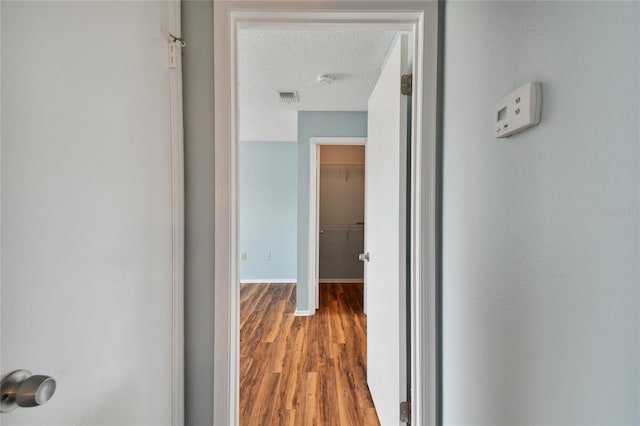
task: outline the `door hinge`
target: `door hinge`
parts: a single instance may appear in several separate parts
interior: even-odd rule
[[[176,68],[177,66],[177,62],[178,48],[177,44],[173,43],[172,42],[169,46],[169,68]]]
[[[410,96],[412,93],[412,77],[411,73],[406,75],[402,75],[401,78],[401,94],[404,95]]]
[[[182,39],[182,38],[174,36],[173,34],[169,34],[169,68],[177,68],[177,57],[180,53],[179,47],[183,48],[187,45]]]
[[[410,402],[406,401],[404,401],[400,403],[400,421],[409,424],[411,423],[411,406]]]

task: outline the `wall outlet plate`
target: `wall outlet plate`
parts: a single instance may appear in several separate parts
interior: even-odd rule
[[[508,137],[540,123],[541,117],[541,84],[538,82],[530,82],[517,89],[501,100],[496,109],[496,113],[495,117],[496,123],[496,138],[502,138]]]

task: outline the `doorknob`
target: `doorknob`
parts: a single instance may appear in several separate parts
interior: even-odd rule
[[[5,377],[0,384],[0,413],[4,413],[12,411],[17,407],[32,407],[44,404],[53,396],[56,388],[56,383],[54,379],[48,376],[42,375],[32,375],[28,370],[16,370]]]
[[[370,259],[370,256],[368,252],[366,252],[358,255],[358,259],[361,261],[367,261],[367,263]]]

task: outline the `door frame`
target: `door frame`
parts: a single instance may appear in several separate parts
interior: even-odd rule
[[[320,224],[319,219],[319,176],[318,153],[320,146],[341,145],[351,145],[366,146],[367,137],[310,137],[309,178],[309,244],[308,249],[309,253],[308,264],[309,275],[308,280],[310,284],[308,293],[309,297],[308,304],[309,308],[309,312],[301,312],[296,309],[296,315],[313,315],[318,308],[319,304],[319,239],[318,237]],[[366,283],[364,292],[366,292]]]
[[[181,18],[181,0],[169,0],[168,5],[168,29],[167,40],[169,49],[175,49],[178,53],[174,55],[175,67],[169,66],[170,119],[171,143],[171,199],[172,237],[172,369],[171,373],[172,393],[172,425],[177,426],[185,425],[185,367],[184,344],[185,325],[184,318],[184,277],[185,229],[185,188],[184,153],[183,91],[181,43],[171,37],[182,38]]]
[[[237,31],[239,27],[308,29],[313,28],[346,28],[356,24],[378,29],[414,31],[414,62],[412,126],[411,218],[411,228],[415,237],[411,243],[410,300],[411,344],[411,406],[413,424],[436,425],[441,423],[440,395],[439,248],[440,223],[439,204],[439,120],[441,45],[439,24],[442,20],[442,5],[437,1],[268,1],[216,0],[213,7],[214,44],[215,201],[214,354],[214,394],[212,407],[214,424],[238,424],[239,412],[239,314],[237,196],[238,101],[237,84]]]

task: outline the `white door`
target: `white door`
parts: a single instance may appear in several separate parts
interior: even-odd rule
[[[403,35],[395,40],[381,74],[368,102],[368,139],[366,153],[365,192],[365,250],[370,258],[365,264],[367,315],[367,363],[368,383],[381,424],[386,426],[399,424],[399,403],[406,397],[406,351],[404,333],[406,306],[404,287],[405,283],[406,169],[407,97],[400,94],[401,75],[407,71],[407,37]]]
[[[2,79],[1,84],[1,285],[0,376],[19,369],[53,377],[58,383],[54,394],[46,404],[0,414],[1,425],[169,425],[172,421],[172,258],[170,98],[167,48],[168,7],[166,2],[2,2],[1,6]]]

